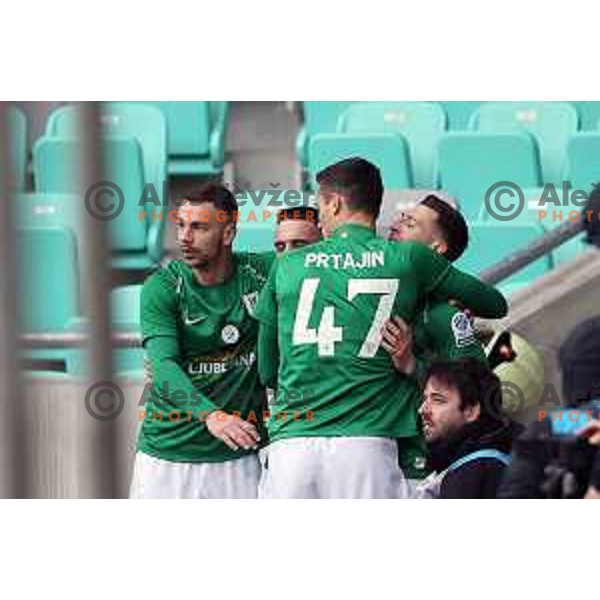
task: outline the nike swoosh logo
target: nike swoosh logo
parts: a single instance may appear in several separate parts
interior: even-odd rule
[[[187,326],[192,326],[200,323],[207,319],[205,316],[193,319],[190,319],[187,314],[184,314],[183,321],[184,319],[184,324]]]

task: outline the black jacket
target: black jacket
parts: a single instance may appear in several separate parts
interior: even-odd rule
[[[551,436],[550,422],[547,420],[530,422],[513,444],[512,462],[498,494],[500,498],[536,499],[549,498],[582,498],[590,484],[600,490],[600,452],[582,440],[576,444]],[[574,477],[569,486],[565,487],[567,472]]]
[[[427,461],[429,468],[439,473],[443,472],[460,459],[479,450],[495,450],[509,455],[518,426],[510,421],[489,421],[477,421],[466,425],[458,432],[448,439],[428,445]],[[438,498],[447,499],[466,499],[495,498],[506,471],[506,466],[499,460],[487,457],[480,457],[467,462],[455,469],[449,470],[442,479]]]

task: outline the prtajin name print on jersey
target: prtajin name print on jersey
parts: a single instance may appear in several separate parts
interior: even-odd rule
[[[385,253],[382,251],[371,251],[367,252],[363,252],[358,259],[351,253],[328,254],[323,252],[315,253],[308,253],[305,258],[304,268],[313,267],[327,269],[361,269],[385,266]]]

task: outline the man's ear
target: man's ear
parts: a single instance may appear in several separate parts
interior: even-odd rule
[[[237,232],[237,227],[235,222],[228,222],[225,226],[223,236],[223,246],[232,246]]]
[[[472,406],[467,407],[464,411],[465,419],[466,417],[467,422],[473,422],[479,419],[481,412],[481,408],[480,403]]]
[[[444,240],[438,239],[431,245],[432,250],[444,256],[448,249],[448,245]]]
[[[342,210],[343,206],[343,199],[340,194],[334,193],[331,198],[331,213],[336,216],[339,215]]]

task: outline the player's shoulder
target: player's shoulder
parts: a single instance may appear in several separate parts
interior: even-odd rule
[[[455,319],[456,315],[462,315],[466,317],[465,313],[462,312],[461,309],[446,302],[437,302],[427,308],[427,315],[430,321],[436,324],[443,323],[451,323],[453,319]]]
[[[276,259],[275,252],[255,253],[247,253],[234,253],[236,267],[238,274],[246,278],[248,277],[257,284],[264,285],[267,280],[272,267]]]
[[[157,269],[148,276],[144,282],[142,288],[142,302],[149,300],[157,296],[176,295],[181,287],[185,272],[187,266],[182,260],[173,260]]]
[[[430,336],[435,340],[443,331],[450,332],[454,340],[456,347],[460,348],[469,347],[477,342],[477,338],[472,320],[469,315],[459,308],[447,303],[441,302],[437,303],[427,310],[424,319],[425,326],[428,331]]]
[[[430,252],[430,250],[422,244],[410,241],[396,241],[378,238],[372,242],[377,245],[377,249],[384,251],[389,260],[401,264],[412,264],[413,260],[417,259],[425,253]]]
[[[450,328],[459,336],[463,332],[465,335],[473,333],[471,318],[461,309],[446,302],[438,302],[426,308],[422,315],[423,322],[427,328],[433,331],[438,331]]]
[[[256,268],[270,268],[275,258],[275,252],[271,251],[267,251],[265,252],[235,252],[234,255],[236,261],[240,264],[253,266]]]
[[[178,278],[182,276],[186,266],[184,262],[180,260],[172,260],[153,271],[145,280],[143,285],[149,287],[155,286],[159,283],[166,283],[175,282]]]

